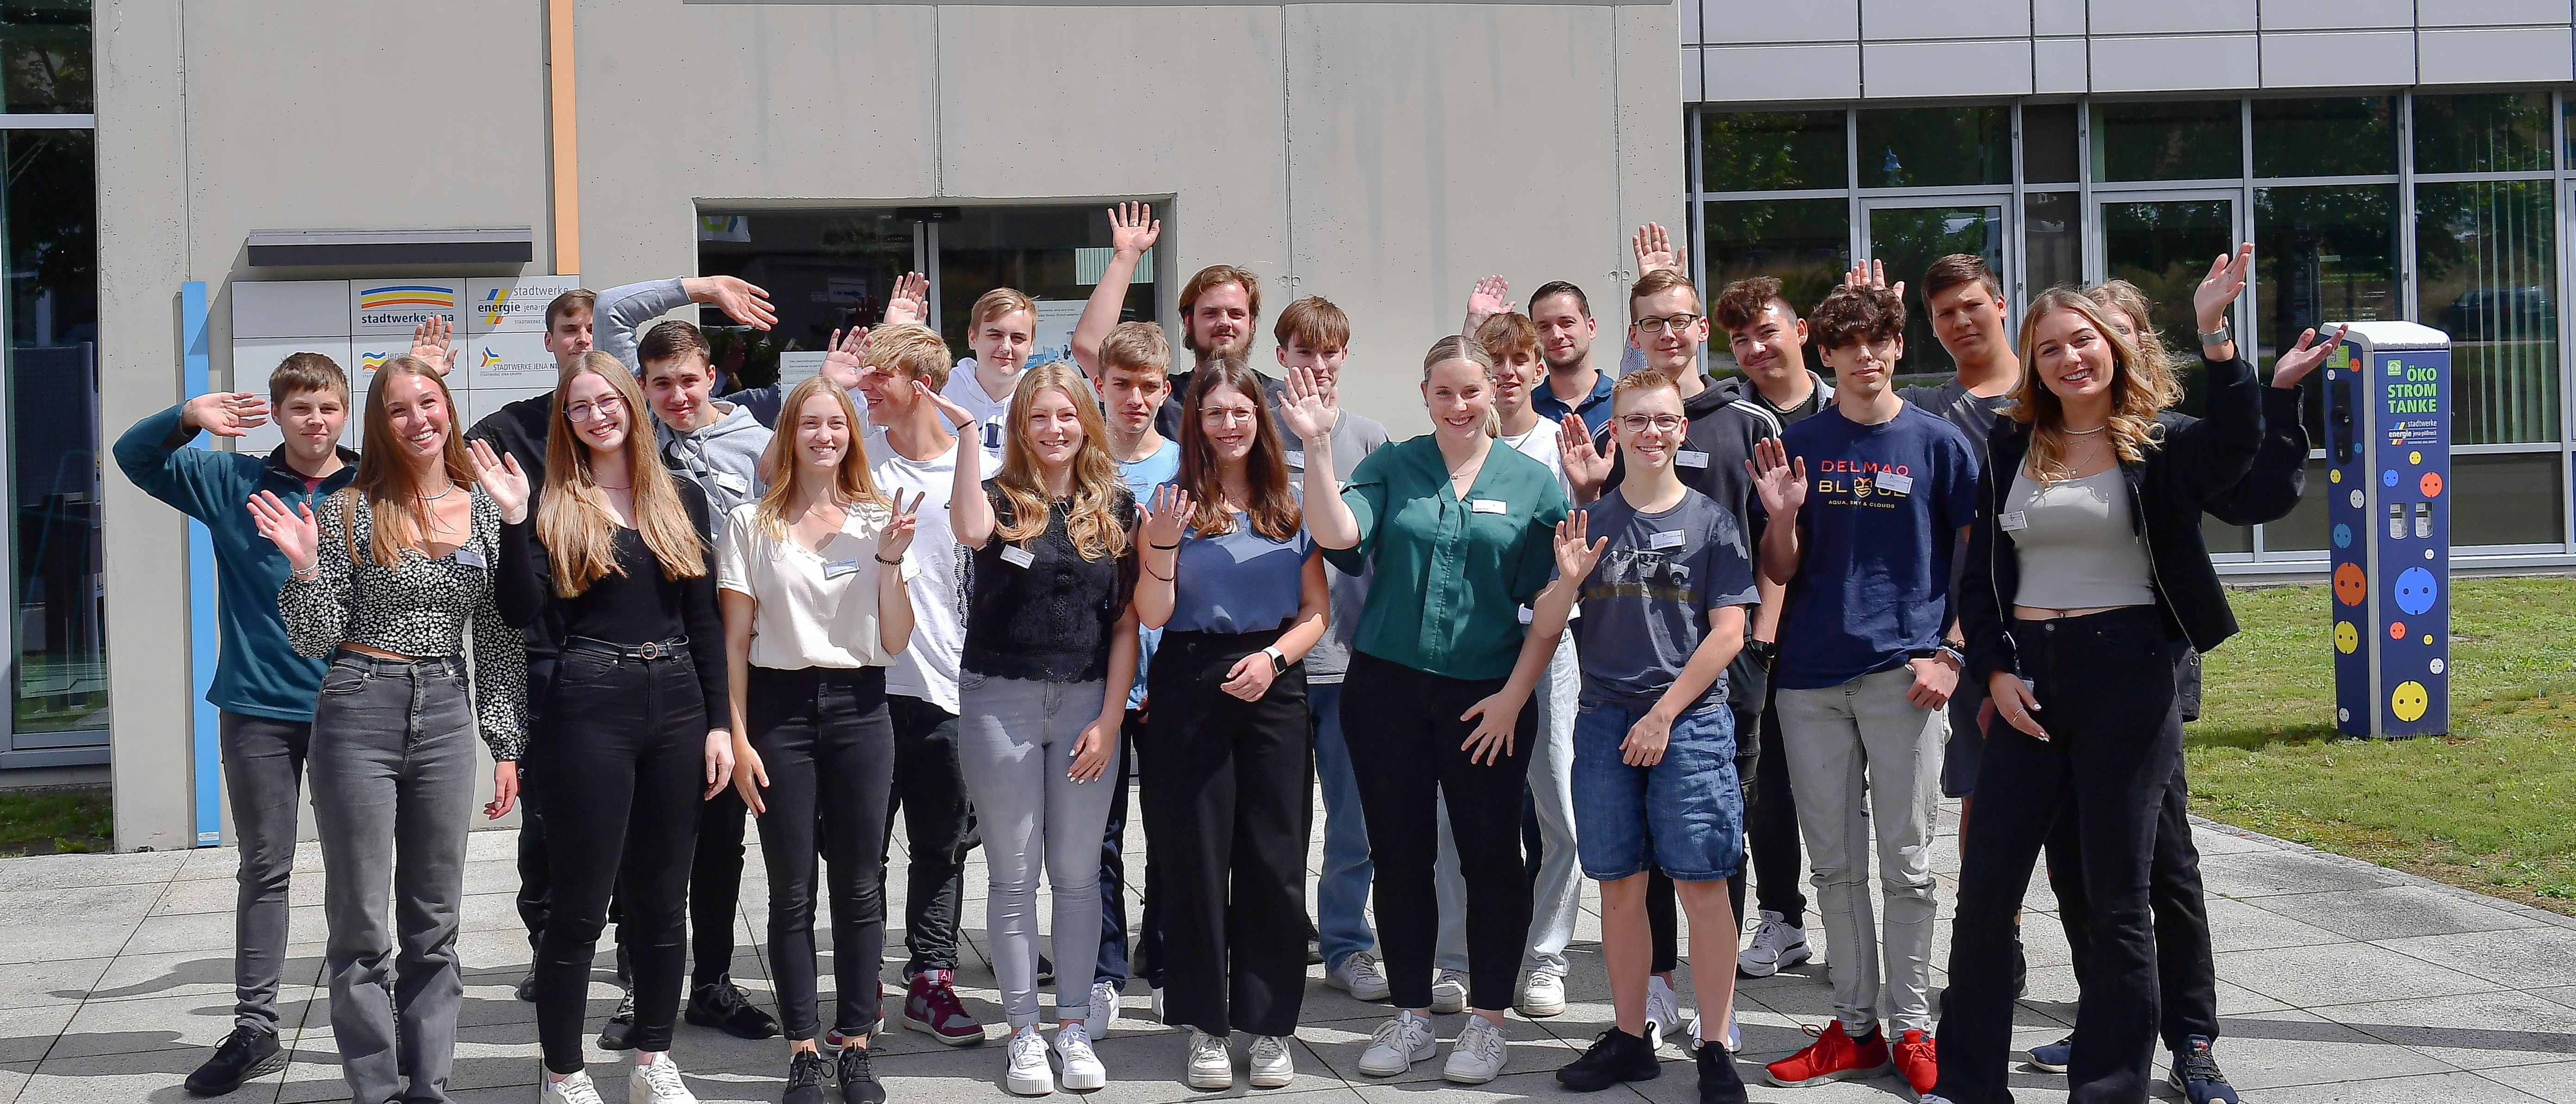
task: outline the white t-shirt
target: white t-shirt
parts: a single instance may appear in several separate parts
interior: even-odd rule
[[[1497,439],[1545,465],[1558,479],[1570,503],[1573,499],[1573,490],[1564,473],[1560,444],[1561,432],[1559,424],[1542,416],[1533,428],[1519,435],[1502,435]]]
[[[926,701],[952,714],[959,712],[957,684],[967,599],[966,552],[954,537],[950,516],[958,445],[928,461],[912,461],[894,450],[883,427],[871,426],[862,440],[879,490],[887,495],[919,493],[927,494],[917,511],[916,536],[905,558],[918,566],[918,573],[906,577],[915,623],[913,638],[888,675],[887,692]]]
[[[842,529],[817,550],[807,548],[786,534],[767,534],[757,520],[758,501],[736,505],[720,540],[718,587],[752,597],[755,607],[749,659],[752,666],[776,670],[839,669],[892,666],[896,660],[882,648],[877,593],[881,536],[892,514],[882,505],[861,505],[849,509]],[[921,570],[908,550],[901,558],[903,577],[911,580]]]
[[[978,424],[970,430],[959,430],[974,434],[982,450],[982,466],[978,473],[988,478],[1000,471],[1008,425],[1008,412],[1014,394],[1007,390],[997,398],[987,394],[975,372],[975,361],[967,357],[953,371],[942,395],[964,408],[977,418]]]

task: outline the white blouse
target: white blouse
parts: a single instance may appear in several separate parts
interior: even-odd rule
[[[892,517],[883,505],[862,505],[849,509],[843,528],[818,551],[803,546],[786,534],[769,535],[757,521],[758,502],[738,504],[731,512],[720,544],[718,588],[752,597],[755,604],[750,664],[771,669],[887,667],[897,659],[881,647],[878,593],[880,536]],[[920,572],[920,566],[908,548],[901,558],[901,577],[908,582]]]

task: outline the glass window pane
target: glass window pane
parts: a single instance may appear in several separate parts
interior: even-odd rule
[[[7,428],[15,611],[12,713],[16,747],[27,747],[27,734],[102,728],[108,721],[100,531],[94,140],[88,131],[6,131],[5,252],[10,274],[6,315]]]
[[[2288,516],[2263,526],[2266,559],[2302,559],[2321,558],[2328,547],[2330,492],[2327,457],[2310,459],[2306,465],[2306,490]],[[2311,443],[2321,443],[2323,438],[2312,435]],[[2322,373],[2313,373],[2311,379],[2321,378]]]
[[[2010,184],[2011,178],[2009,109],[2002,106],[1873,110],[1859,111],[1856,121],[1860,184],[1865,188]]]
[[[2273,187],[2256,189],[2256,347],[2253,352],[2258,372],[2266,379],[2280,351],[2294,346],[2303,331],[2326,324],[2399,318],[2402,313],[2399,295],[2397,184],[2309,187]],[[2323,441],[2322,374],[2312,374],[2302,385],[2310,395],[2303,411],[2313,443]]]
[[[2207,551],[2214,554],[2227,553],[2251,553],[2253,549],[2252,528],[2225,524],[2205,514],[2202,518],[2203,539]]]
[[[2025,260],[2028,267],[2024,284],[2032,294],[2055,286],[2080,286],[2082,279],[2080,243],[2082,230],[2078,193],[2029,192],[2024,195]]]
[[[2256,177],[2273,177],[2391,174],[2398,172],[2394,96],[2317,99],[2257,99],[2252,102],[2252,140]]]
[[[2552,135],[2548,92],[2434,96],[2418,95],[2413,100],[2413,128],[2416,173],[2542,171],[2550,169],[2548,150]]]
[[[1845,114],[1839,110],[1771,113],[1702,113],[1702,191],[1709,192],[1828,188],[1847,189]]]
[[[2077,106],[2072,104],[2025,105],[2022,110],[2023,172],[2026,183],[2075,183],[2080,179],[2077,134]]]
[[[2143,181],[2236,178],[2243,176],[2241,110],[2238,101],[2213,101],[2094,104],[2090,138],[2095,181]]]
[[[2107,275],[2133,283],[2156,308],[2155,326],[2177,358],[2175,366],[2186,390],[2178,409],[2194,416],[2200,415],[2204,374],[2195,352],[2199,345],[2191,298],[2214,257],[2231,250],[2237,240],[2232,202],[2224,199],[2181,199],[2142,201],[2103,201],[2100,206]]]
[[[2556,292],[2553,187],[2547,180],[2418,184],[2416,236],[2422,321],[2451,335],[2454,382],[2453,440],[2455,444],[2554,442],[2560,439],[2558,326],[2554,299]]]
[[[0,110],[15,113],[89,113],[95,110],[92,90],[90,0],[13,0],[0,8]]]
[[[1810,312],[1850,268],[1848,200],[1832,199],[1708,202],[1703,207],[1704,238],[1702,252],[1710,298],[1731,281],[1768,275],[1781,280],[1783,297],[1803,316]],[[1728,364],[1723,338],[1711,342],[1710,351],[1723,364]]]
[[[2562,453],[2455,455],[2452,459],[2452,542],[2454,546],[2560,544],[2564,538],[2566,491],[2562,484]]]
[[[2000,206],[1966,205],[1916,208],[1881,208],[1869,211],[1870,254],[1874,261],[1883,262],[1890,282],[1903,281],[1907,323],[1904,334],[1904,353],[1898,365],[1897,386],[1940,383],[1954,374],[1957,368],[1933,330],[1930,312],[1921,294],[1922,274],[1936,259],[1963,252],[1983,256],[1992,272],[2005,272],[2003,210]]]
[[[766,290],[779,318],[765,333],[734,322],[711,310],[705,312],[704,327],[729,388],[764,386],[777,380],[780,352],[824,349],[834,329],[881,324],[894,279],[915,268],[914,224],[885,209],[755,213],[731,216],[709,211],[701,221],[699,274],[737,276]]]
[[[1038,302],[1035,341],[1027,362],[1031,366],[1070,357],[1069,340],[1072,328],[1095,285],[1081,282],[1078,250],[1109,245],[1111,239],[1107,213],[1096,206],[1013,208],[966,208],[962,219],[938,225],[940,330],[959,356],[967,355],[973,303],[983,294],[1001,286],[1017,289]],[[1125,299],[1121,320],[1155,321],[1153,273],[1141,264]]]

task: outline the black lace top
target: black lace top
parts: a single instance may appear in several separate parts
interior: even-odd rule
[[[1133,593],[1137,560],[1133,544],[1123,556],[1086,561],[1076,550],[1067,531],[1068,512],[1062,503],[1052,506],[1046,531],[1019,544],[1006,543],[997,534],[973,553],[962,670],[988,676],[1063,683],[1097,682],[1107,677],[1109,643]],[[1138,513],[1133,499],[1122,486],[1112,511],[1120,527],[1132,530]],[[999,524],[1007,524],[1013,516],[1009,499],[988,479],[983,487]],[[1025,563],[1017,562],[1021,550],[1028,555]]]
[[[345,641],[417,658],[463,656],[468,624],[472,627],[471,665],[478,730],[497,760],[517,760],[525,744],[525,655],[522,634],[501,612],[497,583],[502,523],[497,506],[478,488],[472,488],[470,534],[456,551],[434,560],[408,549],[390,566],[365,562],[373,533],[370,503],[350,489],[316,504],[318,574],[309,580],[288,576],[277,599],[294,651],[307,657],[325,657]]]

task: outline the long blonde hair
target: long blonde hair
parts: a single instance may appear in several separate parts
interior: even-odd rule
[[[362,419],[364,435],[373,445],[362,450],[356,474],[341,494],[364,499],[369,505],[372,521],[367,563],[393,566],[405,550],[425,551],[429,507],[420,494],[421,478],[402,450],[391,423],[385,396],[392,381],[408,376],[428,380],[435,388],[449,420],[439,462],[454,486],[471,487],[478,483],[465,447],[459,412],[441,375],[425,362],[406,354],[387,359],[369,387]],[[342,510],[349,511],[349,499],[343,499]],[[349,549],[355,562],[354,542]]]
[[[2122,313],[2134,322],[2135,335],[2132,340],[2140,362],[2168,375],[2172,374],[2172,356],[2153,320],[2154,305],[2137,285],[2124,279],[2111,279],[2084,289],[2084,293],[2107,310]]]
[[[754,518],[762,533],[773,539],[786,540],[789,526],[785,516],[795,493],[795,438],[805,405],[816,395],[828,395],[836,401],[845,415],[850,440],[833,473],[833,501],[839,507],[876,506],[891,510],[891,505],[874,483],[870,463],[861,440],[864,421],[845,389],[820,374],[802,381],[789,391],[780,408],[777,427],[762,461],[773,481],[758,501]]]
[[[2082,292],[2060,287],[2041,293],[2025,312],[2018,346],[2023,375],[2012,394],[2018,401],[2006,412],[2017,422],[2031,428],[2030,464],[2043,483],[2064,479],[2066,444],[2062,403],[2041,378],[2034,349],[2037,325],[2051,314],[2068,310],[2082,315],[2112,349],[2112,408],[2106,434],[2123,462],[2138,463],[2162,440],[2157,414],[2179,400],[2181,391],[2166,364],[2146,358],[2104,318],[2100,304]]]
[[[997,535],[1006,542],[1023,543],[1042,535],[1049,524],[1050,502],[1036,458],[1026,441],[1029,413],[1040,390],[1054,389],[1065,395],[1075,410],[1084,437],[1071,461],[1073,492],[1068,507],[1067,533],[1077,553],[1087,560],[1122,557],[1128,549],[1128,533],[1116,517],[1115,503],[1127,490],[1116,463],[1103,444],[1106,432],[1097,404],[1078,369],[1060,360],[1024,370],[1009,409],[1010,432],[1006,435],[1003,462],[994,480],[1011,507],[1011,517],[997,526]]]
[[[552,397],[545,486],[537,512],[537,534],[551,561],[551,580],[557,597],[574,598],[607,574],[626,574],[616,555],[617,524],[604,490],[591,470],[591,449],[570,429],[566,398],[572,381],[590,374],[605,380],[623,406],[628,428],[620,449],[626,457],[635,527],[668,579],[701,577],[707,573],[705,541],[688,515],[674,478],[659,460],[644,400],[631,371],[613,355],[593,350],[561,376]]]

